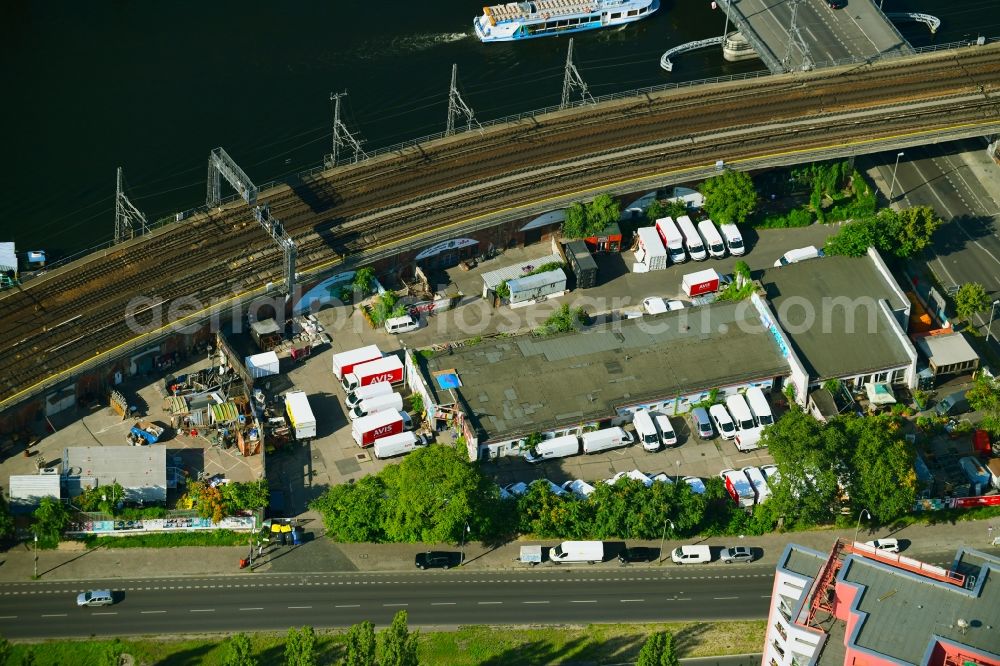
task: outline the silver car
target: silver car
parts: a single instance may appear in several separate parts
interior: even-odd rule
[[[720,553],[720,559],[727,564],[738,562],[751,563],[754,559],[753,553],[749,547],[740,546],[736,547],[723,548]]]
[[[111,590],[94,590],[81,593],[77,596],[77,607],[88,607],[111,606],[114,602]]]

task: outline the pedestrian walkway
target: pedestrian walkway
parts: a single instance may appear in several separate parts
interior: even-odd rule
[[[337,544],[313,532],[313,538],[298,546],[274,546],[258,559],[256,549],[252,568],[239,569],[239,560],[248,556],[248,547],[145,549],[103,549],[85,550],[81,547],[63,550],[38,552],[39,581],[72,581],[237,575],[252,575],[260,572],[276,574],[398,572],[414,572],[414,555],[428,549],[458,551],[455,545],[423,544]],[[905,547],[902,553],[919,559],[926,555],[929,562],[947,565],[957,548],[963,546],[998,554],[1000,547],[990,545],[995,536],[1000,536],[999,519],[910,526],[897,530],[869,531],[863,524],[857,536],[861,541],[887,537],[898,538]],[[668,551],[683,543],[702,543],[712,546],[746,545],[764,552],[759,564],[774,565],[787,544],[792,542],[826,553],[837,538],[854,539],[853,528],[783,534],[665,541],[661,557],[665,562],[630,565],[636,567],[670,567]],[[480,571],[522,570],[527,566],[517,561],[521,544],[556,545],[556,540],[533,541],[524,539],[492,548],[477,543],[465,544],[466,569]],[[28,545],[19,545],[0,556],[0,583],[22,583],[31,580],[34,568],[33,552]],[[620,566],[613,560],[590,568],[603,568]],[[659,546],[659,542],[629,542],[629,545]],[[621,547],[621,542],[607,542],[609,551]]]

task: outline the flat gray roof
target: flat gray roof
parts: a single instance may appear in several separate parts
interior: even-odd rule
[[[453,391],[482,442],[517,438],[525,434],[614,417],[618,406],[671,399],[743,382],[787,375],[790,369],[770,334],[762,328],[758,313],[750,303],[720,303],[596,326],[583,332],[543,337],[528,335],[496,339],[432,356],[415,355],[421,371],[438,404],[454,404]],[[442,371],[455,371],[462,385],[451,390],[441,389],[433,377]]]
[[[1000,653],[1000,578],[1000,559],[980,553],[975,556],[977,574],[974,584],[967,581],[967,589],[953,584],[940,582],[863,557],[850,558],[840,574],[844,580],[863,586],[857,608],[868,615],[861,622],[855,645],[913,664],[922,664],[933,635],[991,653]],[[959,618],[974,624],[964,634],[956,624]]]
[[[161,444],[144,446],[114,446],[70,447],[66,449],[63,462],[66,477],[95,479],[99,487],[117,482],[126,490],[127,496],[146,501],[164,501],[166,497],[166,448]]]
[[[503,282],[514,279],[524,277],[528,272],[546,264],[553,263],[561,263],[563,260],[561,256],[557,254],[553,254],[534,259],[522,261],[522,262],[491,271],[483,273],[481,277],[486,288],[492,290]]]
[[[805,549],[794,544],[790,544],[788,555],[782,567],[794,573],[814,579],[817,577],[820,570],[829,557],[825,554],[819,554]]]
[[[812,379],[820,380],[870,372],[908,364],[911,360],[893,331],[890,319],[878,305],[878,300],[885,299],[893,311],[907,306],[879,271],[870,257],[855,258],[830,256],[765,270],[761,281],[782,326]]]
[[[955,332],[950,334],[923,336],[917,340],[917,347],[937,366],[945,366],[969,362],[979,359],[978,355],[966,339],[962,333]]]

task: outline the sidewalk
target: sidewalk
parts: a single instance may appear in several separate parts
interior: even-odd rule
[[[253,569],[239,569],[238,562],[248,554],[247,547],[151,549],[114,549],[38,551],[39,581],[59,581],[126,578],[165,578],[182,576],[250,575],[257,573],[413,572],[413,555],[429,548],[458,552],[458,546],[415,544],[336,544],[315,533],[314,538],[298,546],[274,547],[258,560],[255,553]],[[891,536],[900,539],[906,547],[903,554],[919,559],[924,554],[933,555],[937,563],[947,563],[960,545],[1000,555],[1000,549],[989,545],[993,536],[1000,536],[1000,518],[987,521],[971,521],[949,524],[908,526],[895,532],[869,532],[863,524],[858,537],[862,541]],[[671,549],[683,543],[705,543],[712,546],[745,545],[764,550],[760,563],[774,565],[787,543],[792,542],[827,553],[836,538],[852,539],[855,531],[848,529],[779,534],[681,541],[666,540],[661,558],[665,559]],[[524,570],[528,567],[516,561],[521,544],[556,545],[556,541],[534,541],[524,540],[490,548],[477,543],[465,544],[466,569],[478,571]],[[34,563],[31,547],[21,544],[0,555],[0,583],[23,583],[31,580]],[[656,563],[629,565],[635,567],[671,567],[668,559],[661,566]],[[613,560],[587,568],[618,567],[618,561]],[[660,542],[643,542],[642,546],[658,546]],[[546,563],[535,569],[554,568],[553,564]],[[621,542],[607,542],[611,550]]]

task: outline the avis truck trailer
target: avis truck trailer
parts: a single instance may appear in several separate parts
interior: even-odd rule
[[[353,391],[360,387],[381,382],[387,382],[391,384],[397,384],[403,381],[404,366],[398,356],[390,355],[367,363],[355,365],[350,372],[344,375],[342,385],[345,391]]]
[[[351,425],[353,438],[360,447],[365,448],[372,446],[377,439],[404,432],[404,421],[403,414],[397,410],[387,410],[356,419]]]
[[[369,346],[358,348],[335,354],[332,361],[332,370],[338,381],[342,381],[347,373],[351,372],[354,366],[381,358],[383,356],[377,345],[369,345]]]

